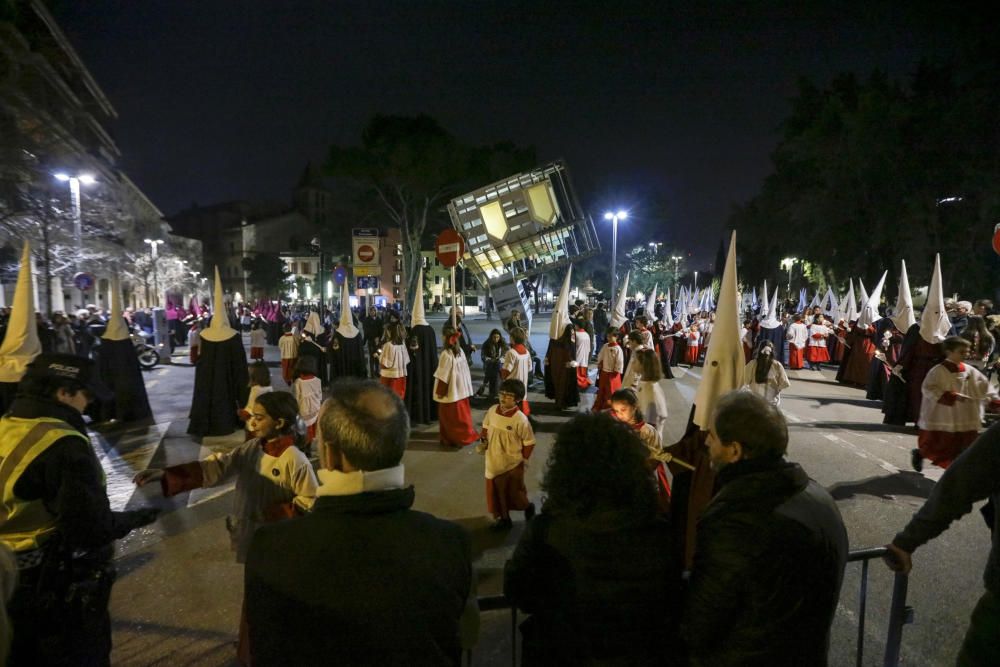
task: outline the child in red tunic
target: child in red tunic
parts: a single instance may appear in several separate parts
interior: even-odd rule
[[[523,510],[527,521],[534,515],[535,508],[528,498],[524,480],[524,471],[535,444],[535,438],[528,418],[518,409],[518,402],[524,397],[524,384],[514,378],[502,381],[499,392],[499,405],[492,406],[486,413],[480,438],[482,443],[476,450],[485,453],[486,496],[488,510],[495,519],[494,529],[506,529],[512,526],[510,510]]]
[[[438,414],[440,441],[445,446],[459,448],[475,442],[479,437],[473,425],[469,400],[473,392],[471,376],[467,359],[460,346],[459,337],[454,328],[447,324],[443,330],[445,344],[438,360],[438,367],[434,374],[435,380],[434,399],[438,404]]]
[[[250,358],[254,360],[263,360],[264,356],[264,346],[266,343],[266,333],[261,326],[259,321],[255,321],[252,326],[250,333]]]
[[[701,334],[696,323],[690,325],[690,329],[686,335],[687,344],[685,352],[685,361],[689,366],[693,366],[697,365],[699,359]]]
[[[591,411],[599,412],[610,408],[611,396],[622,387],[623,362],[624,358],[622,349],[618,342],[618,329],[610,326],[606,332],[607,342],[600,351],[598,357],[598,393]]]
[[[405,343],[405,329],[401,323],[391,323],[386,328],[386,335],[388,339],[382,346],[379,354],[380,382],[400,397],[405,400],[405,396],[407,380],[407,369],[410,359]]]

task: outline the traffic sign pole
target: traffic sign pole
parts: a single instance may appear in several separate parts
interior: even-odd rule
[[[458,333],[457,320],[457,314],[458,310],[456,302],[456,272],[455,267],[453,264],[450,269],[451,292],[452,298],[452,307],[451,320],[452,326],[456,333]]]

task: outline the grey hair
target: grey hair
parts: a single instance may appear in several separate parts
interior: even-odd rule
[[[323,404],[319,418],[319,428],[323,443],[342,455],[355,467],[365,472],[394,467],[399,464],[404,453],[410,430],[409,417],[401,399],[394,393],[380,384],[369,380],[341,380],[332,385],[330,398]]]

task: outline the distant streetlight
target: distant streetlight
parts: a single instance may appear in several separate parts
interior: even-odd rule
[[[795,257],[787,257],[782,259],[780,264],[782,268],[788,270],[788,281],[787,290],[790,295],[791,291],[792,270],[795,263],[799,261],[799,259]]]
[[[75,272],[81,272],[83,247],[82,242],[82,228],[81,195],[80,185],[91,185],[97,182],[91,174],[83,173],[75,175],[60,172],[53,175],[59,182],[67,182],[70,188],[71,200],[71,211],[74,227],[74,239],[77,251],[75,266]]]
[[[612,302],[616,297],[617,277],[617,232],[619,220],[624,220],[628,217],[626,211],[620,210],[616,212],[607,211],[604,215],[604,219],[612,221],[613,227],[612,252],[611,283],[611,296]]]
[[[157,250],[159,245],[165,243],[165,241],[157,239],[150,239],[144,239],[144,243],[149,244],[151,248],[151,254],[154,276],[154,292],[156,296],[155,301],[155,306],[160,306],[160,301],[158,289],[158,262],[157,260],[158,254]]]
[[[694,271],[694,282],[693,291],[696,295],[697,291],[697,283],[698,271]]]
[[[671,256],[671,261],[672,259],[675,265],[674,268],[674,281],[676,285],[678,279],[678,275],[679,261],[683,258],[680,256]]]

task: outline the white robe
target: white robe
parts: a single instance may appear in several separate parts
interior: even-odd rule
[[[643,415],[644,421],[655,429],[661,443],[665,441],[665,430],[668,413],[667,408],[667,401],[658,381],[641,380],[638,384],[637,395],[639,407]]]
[[[927,431],[940,431],[956,433],[974,431],[979,431],[982,425],[984,403],[987,399],[998,400],[998,391],[990,385],[986,377],[976,369],[968,364],[963,364],[959,372],[954,373],[943,363],[935,366],[929,371],[922,385],[922,397],[920,417],[917,425],[919,429]],[[949,391],[968,396],[972,400],[959,398],[953,405],[947,406],[938,402],[941,396]]]
[[[440,399],[435,385],[434,400],[441,403],[450,403],[459,401],[472,395],[473,389],[470,371],[467,359],[460,349],[457,355],[448,350],[444,350],[439,356],[438,366],[433,376],[447,385],[447,393]]]
[[[591,350],[591,340],[589,334],[585,331],[577,330],[575,335],[576,337],[576,355],[575,359],[579,367],[587,368],[589,365]]]
[[[759,396],[775,407],[780,404],[780,392],[789,387],[790,383],[781,362],[772,361],[765,383],[756,383],[755,378],[757,360],[753,359],[746,366],[744,372],[744,388]]]
[[[380,353],[380,376],[390,378],[399,378],[407,376],[407,366],[410,362],[410,358],[405,344],[394,344],[390,342],[386,342],[382,347]]]

